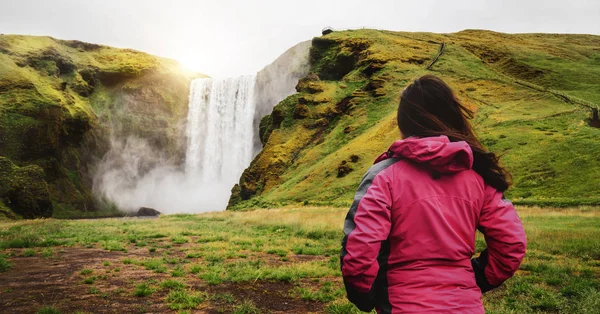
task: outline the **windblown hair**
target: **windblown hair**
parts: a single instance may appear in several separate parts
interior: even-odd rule
[[[469,122],[474,116],[473,111],[461,104],[449,86],[439,78],[433,75],[426,75],[412,82],[402,93],[400,103],[398,107],[397,118],[398,127],[404,138],[413,136],[418,137],[429,137],[445,135],[453,142],[464,141],[468,143],[473,151],[474,159],[473,169],[483,178],[484,182],[500,191],[506,191],[510,185],[510,175],[504,168],[499,165],[499,159],[494,153],[487,151],[477,138]]]

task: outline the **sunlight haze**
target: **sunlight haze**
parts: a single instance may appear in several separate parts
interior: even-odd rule
[[[119,47],[130,48],[178,60],[184,67],[216,77],[231,76],[255,73],[293,45],[319,35],[323,27],[330,26],[336,29],[357,28],[372,28],[403,31],[453,32],[471,28],[520,33],[524,32],[581,33],[600,34],[600,4],[596,1],[570,1],[567,8],[564,1],[430,1],[359,1],[355,0],[337,1],[236,1],[230,0],[206,1],[174,0],[170,1],[148,0],[110,1],[92,0],[83,1],[75,0],[36,1],[32,0],[2,0],[0,4],[0,33],[11,34],[46,35],[62,39],[73,39]]]

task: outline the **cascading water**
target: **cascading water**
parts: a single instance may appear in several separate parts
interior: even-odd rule
[[[254,93],[255,76],[243,76],[238,78],[216,79],[197,79],[193,81],[190,88],[189,109],[187,127],[188,144],[185,169],[187,175],[198,177],[205,183],[219,183],[228,184],[230,189],[250,162],[253,156],[253,143]]]
[[[306,75],[309,69],[308,56],[310,45],[310,40],[292,47],[255,76],[245,76],[223,79],[196,79],[190,85],[189,106],[186,129],[187,145],[184,165],[170,152],[156,149],[143,134],[124,136],[112,134],[110,151],[105,154],[97,166],[94,178],[94,192],[99,198],[108,200],[123,210],[132,212],[141,207],[152,207],[164,213],[195,213],[225,209],[231,194],[231,189],[254,156],[259,153],[262,145],[257,135],[260,119],[270,113],[275,105],[286,97],[294,93],[298,79]]]
[[[111,149],[104,157],[98,167],[98,172],[94,181],[94,191],[127,211],[134,211],[140,207],[152,207],[164,213],[199,212],[222,210],[226,207],[232,186],[236,183],[244,169],[248,166],[253,156],[253,142],[254,96],[255,76],[243,76],[238,78],[218,79],[196,79],[191,83],[187,124],[187,147],[185,167],[180,167],[169,158],[169,154],[159,151],[154,151],[144,138],[131,136],[124,139],[115,136],[111,140]]]

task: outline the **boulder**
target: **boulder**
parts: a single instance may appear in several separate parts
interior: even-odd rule
[[[136,216],[140,217],[141,216],[158,216],[162,214],[161,212],[160,212],[155,209],[146,207],[140,207],[137,212]]]

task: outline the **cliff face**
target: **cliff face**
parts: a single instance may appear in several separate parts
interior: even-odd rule
[[[296,92],[294,88],[300,78],[304,77],[309,71],[308,52],[311,45],[311,41],[305,41],[294,46],[286,51],[274,61],[257,73],[254,95],[255,103],[256,101],[253,125],[255,130],[259,129],[261,119],[272,112],[274,106],[287,96]],[[254,145],[255,152],[259,152],[262,148],[262,143],[258,134],[255,134]]]
[[[462,100],[477,112],[473,124],[486,147],[501,155],[503,164],[512,172],[514,185],[509,191],[508,196],[524,204],[566,205],[600,203],[600,130],[594,127],[590,117],[600,100],[600,36],[586,35],[521,34],[513,35],[482,31],[464,31],[452,34],[410,33],[368,30],[355,30],[334,33],[313,39],[310,56],[311,73],[298,82],[297,93],[282,101],[260,124],[260,136],[264,146],[233,190],[230,209],[297,204],[346,205],[350,203],[359,181],[374,159],[399,137],[395,116],[401,90],[412,80],[427,73],[438,75],[450,84]]]
[[[188,85],[193,75],[184,73],[175,61],[159,58],[133,50],[119,49],[75,41],[66,41],[45,37],[2,35],[0,39],[0,157],[15,173],[28,168],[29,178],[40,184],[24,184],[19,192],[1,193],[17,183],[12,179],[1,181],[0,196],[2,204],[23,217],[56,216],[89,215],[101,209],[91,193],[93,175],[98,161],[110,148],[110,138],[123,138],[133,135],[144,138],[152,145],[173,153],[176,159],[182,159],[185,152],[181,124],[187,112]],[[29,206],[15,200],[45,185],[47,190],[45,205]]]

